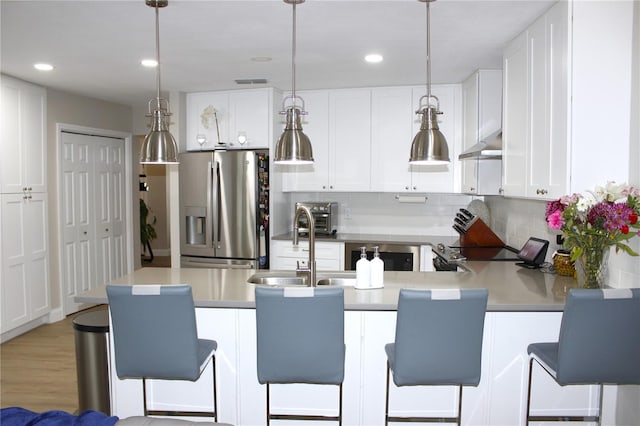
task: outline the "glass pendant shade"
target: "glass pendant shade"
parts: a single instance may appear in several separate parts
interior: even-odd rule
[[[150,131],[146,136],[141,147],[140,160],[140,164],[178,164],[177,155],[177,145],[175,139],[169,131],[166,122],[166,113],[161,109],[154,109],[152,116],[152,127]]]
[[[277,143],[276,148],[274,163],[279,164],[288,164],[292,165],[299,164],[312,164],[314,161],[311,143],[308,137],[304,134],[301,123],[301,112],[300,108],[290,107],[286,110],[286,123],[285,128]]]
[[[432,107],[426,107],[417,113],[422,114],[421,127],[413,140],[410,155],[410,164],[421,165],[431,165],[446,164],[450,162],[447,142],[445,137],[440,131],[437,122],[437,118],[438,110]]]

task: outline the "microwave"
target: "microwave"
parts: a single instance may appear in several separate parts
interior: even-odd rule
[[[294,213],[301,206],[307,207],[310,211],[313,217],[315,226],[315,235],[332,235],[337,232],[338,210],[338,206],[336,202],[296,202]],[[300,233],[305,234],[309,234],[309,227],[306,215],[300,215],[296,224]]]

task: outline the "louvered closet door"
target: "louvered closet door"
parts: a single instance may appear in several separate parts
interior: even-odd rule
[[[125,262],[124,221],[124,141],[119,139],[81,134],[62,132],[62,204],[61,215],[63,242],[63,287],[65,291],[65,315],[75,312],[81,307],[72,300],[78,294],[123,274]]]

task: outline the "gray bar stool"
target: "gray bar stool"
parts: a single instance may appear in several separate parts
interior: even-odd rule
[[[558,342],[529,344],[527,351],[530,355],[526,421],[527,425],[532,421],[540,422],[563,421],[584,421],[601,423],[603,384],[640,384],[640,289],[607,289],[601,290],[569,289],[562,318]],[[534,359],[559,385],[600,384],[598,411],[596,416],[534,416],[530,414],[533,363]]]
[[[267,426],[272,419],[285,420],[321,420],[336,421],[342,425],[342,385],[344,378],[345,345],[344,340],[344,292],[342,288],[264,288],[258,287],[255,291],[257,338],[257,373],[259,382],[266,385],[267,396],[266,407]],[[339,399],[338,416],[272,414],[270,410],[270,384],[291,384],[293,383],[320,384],[338,385],[339,389]]]
[[[395,342],[385,345],[387,357],[387,370],[385,420],[385,426],[390,422],[454,422],[461,425],[462,403],[462,386],[477,386],[480,380],[483,330],[488,296],[487,289],[449,290],[421,290],[401,289],[399,296],[397,314]],[[389,415],[390,370],[393,372],[393,381],[396,386],[441,385],[459,385],[458,413],[456,417],[401,417]]]
[[[212,340],[199,339],[197,335],[195,311],[191,286],[186,285],[110,285],[106,287],[112,321],[116,371],[119,378],[133,378],[142,379],[143,391],[144,415],[212,417],[217,421],[217,395],[215,371],[215,352],[217,348],[217,342]],[[197,381],[210,359],[213,364],[213,411],[163,411],[147,409],[146,386],[146,379],[177,380]]]

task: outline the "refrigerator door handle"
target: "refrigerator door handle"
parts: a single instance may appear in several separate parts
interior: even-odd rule
[[[206,225],[207,229],[206,242],[209,247],[214,247],[214,242],[213,227],[215,218],[213,216],[213,200],[212,196],[213,180],[213,165],[212,161],[208,161],[207,177],[207,181],[206,210]]]
[[[215,171],[216,175],[215,180],[216,180],[215,197],[215,213],[214,217],[215,225],[215,233],[214,240],[216,249],[221,249],[221,224],[222,220],[221,215],[221,209],[222,203],[221,196],[221,184],[220,163],[216,160],[216,167]]]

